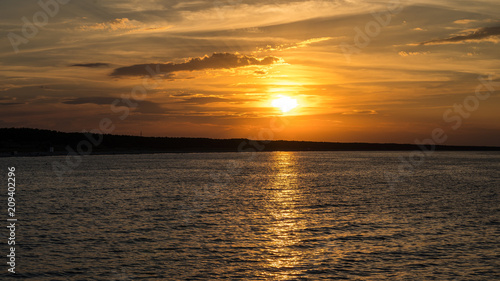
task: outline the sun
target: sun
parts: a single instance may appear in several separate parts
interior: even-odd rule
[[[297,100],[286,96],[281,96],[280,94],[279,98],[272,101],[272,106],[278,108],[284,113],[288,112],[298,106],[298,104]]]

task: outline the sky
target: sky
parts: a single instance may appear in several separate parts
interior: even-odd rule
[[[1,0],[0,5],[0,127],[24,127],[76,132],[99,129],[103,119],[113,123],[112,134],[182,137],[234,138],[352,142],[413,143],[435,137],[436,130],[443,132],[442,144],[500,146],[500,98],[495,89],[500,89],[500,2],[495,0],[469,1],[437,1],[279,0],[218,0],[214,1],[134,0]],[[293,108],[283,112],[278,101],[293,101]]]

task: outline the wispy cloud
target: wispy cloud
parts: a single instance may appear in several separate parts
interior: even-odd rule
[[[61,103],[72,105],[90,104],[101,105],[109,105],[117,101],[121,100],[116,98],[110,97],[82,97],[80,98],[75,98],[64,101]],[[137,101],[138,105],[135,111],[139,113],[150,114],[161,114],[166,113],[166,109],[165,109],[159,104],[154,102],[148,101]],[[116,104],[119,106],[122,104]],[[123,106],[127,106],[124,103]]]
[[[0,101],[0,106],[5,106],[18,105],[25,104],[23,103],[15,102],[1,103]]]
[[[75,98],[64,101],[62,102],[65,104],[71,104],[75,105],[82,104],[87,104],[106,105],[111,104],[112,102],[116,100],[116,98],[110,97],[81,97],[79,98]]]
[[[467,24],[475,22],[477,22],[477,20],[469,19],[462,19],[460,20],[456,20],[452,23],[459,24]]]
[[[224,98],[216,97],[193,97],[191,98],[185,99],[181,101],[177,102],[177,103],[196,104],[205,104],[221,102],[227,102],[231,100],[229,100]]]
[[[95,68],[103,67],[107,67],[111,66],[107,63],[87,63],[83,64],[73,64],[69,66],[74,67],[82,67]]]
[[[412,56],[421,55],[425,55],[431,53],[429,52],[412,52],[400,51],[398,54],[403,57]]]
[[[142,64],[123,67],[115,69],[111,76],[135,76],[152,75],[151,70],[156,70],[160,72],[159,74],[166,74],[179,71],[189,71],[209,69],[228,69],[246,66],[257,65],[269,65],[278,62],[280,59],[276,57],[270,56],[261,59],[250,56],[227,53],[215,53],[210,56],[206,56],[199,58],[192,58],[183,63],[150,64]],[[148,72],[148,67],[150,68]]]
[[[139,28],[140,26],[140,22],[126,18],[119,18],[106,22],[93,24],[91,25],[84,25],[79,27],[80,30],[88,31],[99,30],[107,30],[114,31],[122,29],[132,29]]]
[[[468,34],[455,36],[444,39],[439,39],[427,41],[420,43],[420,45],[444,44],[462,43],[472,41],[479,41],[491,39],[491,38],[500,36],[500,26],[496,26],[492,27],[488,27],[480,28]]]
[[[302,48],[306,47],[312,44],[330,40],[335,38],[331,37],[322,37],[320,38],[314,38],[299,42],[299,43],[288,44],[284,44],[272,46],[271,45],[266,47],[267,48],[259,48],[257,52],[276,51],[281,51],[293,49]]]
[[[378,114],[378,112],[374,110],[352,110],[354,111],[344,112],[343,111],[342,115],[374,115]]]

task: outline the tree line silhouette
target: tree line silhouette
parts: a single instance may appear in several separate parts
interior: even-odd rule
[[[92,148],[93,154],[124,153],[150,153],[173,152],[227,152],[250,151],[404,151],[421,149],[416,145],[412,144],[377,143],[349,143],[327,142],[295,141],[278,140],[274,141],[253,141],[246,139],[222,139],[200,138],[170,137],[147,137],[123,135],[103,135],[102,141],[99,145]],[[58,154],[58,155],[67,153],[67,146],[76,151],[78,143],[89,138],[83,133],[70,133],[47,130],[24,128],[0,128],[0,151],[1,155],[22,154],[38,154],[43,155]],[[447,146],[439,145],[434,148],[438,151],[500,151],[500,147],[456,146]],[[100,136],[92,135],[96,140]]]

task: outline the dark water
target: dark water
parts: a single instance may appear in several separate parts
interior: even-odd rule
[[[52,161],[64,161],[63,157],[17,158],[1,158],[2,178],[6,183],[7,167],[16,166],[18,234],[16,277],[23,280],[333,280],[489,280],[500,279],[500,153],[452,152],[435,153],[403,182],[390,187],[384,178],[384,172],[396,170],[404,152],[278,152],[258,154],[253,160],[245,153],[178,154],[118,156],[88,156],[71,175],[60,182],[52,171]],[[7,273],[6,228],[1,233],[4,264],[0,280],[12,279]],[[6,207],[5,191],[1,203]]]

